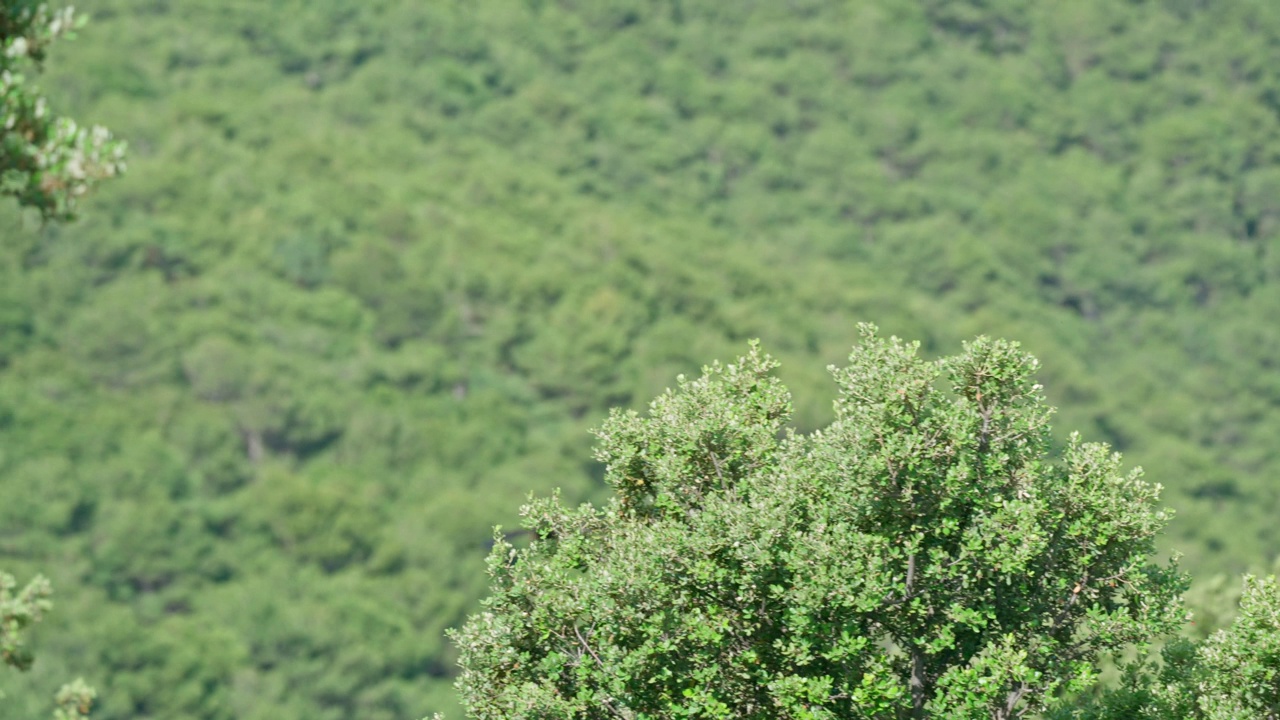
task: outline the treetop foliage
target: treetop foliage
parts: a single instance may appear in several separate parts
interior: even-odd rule
[[[486,719],[525,717],[712,718],[1015,718],[1039,711],[1056,699],[1091,687],[1099,656],[1177,630],[1187,619],[1179,601],[1186,582],[1175,567],[1153,562],[1154,538],[1169,516],[1156,506],[1160,487],[1145,482],[1105,445],[1072,439],[1059,458],[1049,457],[1048,408],[1035,380],[1036,360],[1013,343],[979,338],[957,355],[928,362],[917,345],[878,337],[873,326],[862,326],[863,338],[843,368],[831,368],[840,391],[833,423],[809,434],[785,432],[791,397],[772,372],[778,363],[757,348],[728,366],[716,364],[653,401],[647,415],[615,411],[598,432],[598,456],[617,495],[603,507],[565,508],[555,496],[534,501],[522,513],[536,540],[520,549],[497,535],[489,563],[494,593],[456,638],[462,652],[459,688],[471,716]]]

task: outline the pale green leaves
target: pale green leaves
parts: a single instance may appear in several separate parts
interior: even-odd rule
[[[0,10],[0,22],[4,34],[0,41],[0,194],[15,196],[20,204],[37,209],[45,220],[73,218],[77,203],[98,181],[122,174],[125,169],[125,144],[113,138],[108,130],[99,126],[83,127],[73,119],[50,115],[44,96],[29,84],[21,70],[22,63],[38,65],[43,59],[48,45],[83,24],[70,7],[54,11],[44,4],[9,1]]]
[[[0,572],[0,662],[23,671],[28,669],[33,659],[23,644],[21,631],[39,621],[52,606],[50,599],[52,591],[49,581],[42,576],[37,576],[20,591],[14,592],[17,586],[16,580],[9,574]]]
[[[54,714],[54,720],[83,720],[89,716],[89,712],[97,695],[96,691],[81,679],[76,680],[61,687],[55,698],[56,707]]]
[[[1199,649],[1199,657],[1204,666],[1198,694],[1198,706],[1209,720],[1245,717],[1260,717],[1273,718],[1280,714],[1280,588],[1275,577],[1259,578],[1246,575],[1238,617],[1233,625],[1212,635]]]
[[[9,574],[0,572],[0,663],[21,670],[29,669],[34,659],[25,647],[21,635],[22,631],[42,619],[44,614],[52,608],[52,587],[44,576],[36,576],[21,590],[15,593],[17,586],[16,580]],[[95,691],[79,678],[60,689],[55,698],[54,720],[81,720],[87,717],[96,695]]]
[[[634,412],[614,411],[598,433],[597,459],[606,464],[606,481],[615,489],[628,512],[650,513],[663,506],[672,509],[699,507],[709,492],[729,490],[748,475],[766,468],[778,445],[778,435],[791,416],[790,395],[777,379],[769,376],[779,363],[766,355],[753,343],[750,354],[727,366],[716,363],[704,369],[704,376],[692,382],[680,376],[678,390],[665,393],[651,403],[648,419]]]

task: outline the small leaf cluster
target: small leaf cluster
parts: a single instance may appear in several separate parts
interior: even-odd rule
[[[1155,505],[1160,488],[1121,468],[1119,455],[1073,438],[1060,458],[1049,458],[1049,409],[1034,378],[1037,361],[1010,342],[979,338],[954,357],[925,361],[916,345],[879,337],[874,326],[865,326],[846,367],[832,369],[840,392],[832,425],[807,435],[786,430],[791,397],[772,373],[777,364],[757,347],[731,365],[716,364],[653,401],[647,415],[615,411],[599,431],[598,457],[617,496],[603,507],[564,508],[556,497],[534,500],[524,508],[524,523],[535,539],[521,549],[497,534],[489,565],[494,588],[482,611],[453,636],[461,651],[459,687],[465,708],[476,718],[992,718],[1025,717],[1093,684],[1099,653],[1146,642],[1184,622],[1179,597],[1186,584],[1175,566],[1152,562],[1153,538],[1168,519]]]
[[[29,670],[35,658],[25,646],[21,633],[34,623],[39,622],[52,607],[52,588],[48,580],[42,576],[37,576],[16,593],[17,581],[12,575],[0,571],[0,663],[22,671]],[[82,720],[87,718],[97,693],[80,678],[61,687],[55,698],[54,720]]]
[[[18,583],[13,576],[0,571],[0,663],[21,670],[28,670],[33,662],[30,652],[25,648],[21,634],[23,630],[41,619],[52,606],[50,599],[52,590],[48,580],[41,576],[37,576],[19,591],[15,592]]]
[[[83,18],[75,15],[72,7],[52,11],[47,4],[30,0],[4,0],[0,7],[0,194],[14,196],[21,205],[37,209],[44,220],[72,218],[78,201],[97,181],[119,175],[125,171],[125,144],[113,138],[109,131],[99,126],[83,127],[70,118],[51,115],[45,97],[29,83],[20,66],[24,63],[37,69],[45,58],[48,46],[83,25]]]

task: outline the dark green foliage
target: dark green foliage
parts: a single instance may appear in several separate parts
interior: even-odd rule
[[[861,318],[921,342],[925,358],[977,334],[1017,337],[1046,362],[1042,383],[1064,426],[1107,441],[1167,485],[1166,501],[1179,512],[1160,550],[1185,550],[1184,567],[1204,579],[1266,567],[1280,550],[1279,434],[1280,268],[1278,11],[1271,0],[1223,3],[846,1],[492,0],[248,3],[93,0],[94,23],[73,42],[54,44],[38,78],[57,112],[104,124],[130,142],[130,173],[83,200],[78,224],[41,224],[36,210],[0,204],[0,562],[17,576],[50,575],[60,606],[30,637],[39,662],[6,688],[14,717],[40,717],[61,680],[81,674],[103,691],[102,720],[190,717],[403,719],[439,710],[458,715],[451,685],[456,660],[441,634],[476,608],[491,525],[512,523],[519,498],[560,485],[569,504],[601,497],[600,466],[589,459],[587,428],[758,336],[785,364],[781,377],[797,393],[792,425],[805,433],[832,421],[822,366],[842,358]],[[209,661],[169,650],[206,639]],[[110,647],[131,637],[130,656]]]
[[[459,688],[470,716],[478,718],[997,718],[1025,717],[1061,694],[1091,686],[1099,656],[1176,630],[1183,623],[1181,575],[1149,560],[1166,515],[1154,507],[1159,488],[1120,471],[1118,454],[1073,438],[1059,460],[1047,457],[1049,411],[1034,380],[1037,361],[1008,342],[978,339],[957,356],[927,363],[914,345],[878,339],[869,327],[845,368],[833,371],[841,391],[832,425],[808,435],[782,434],[790,409],[790,396],[770,373],[777,363],[756,351],[656,399],[647,416],[615,412],[599,432],[599,457],[617,497],[604,507],[564,508],[555,497],[526,506],[524,526],[537,540],[522,550],[498,538],[489,562],[494,594],[456,636],[462,655]]]

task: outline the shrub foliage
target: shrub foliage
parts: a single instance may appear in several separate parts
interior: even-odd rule
[[[715,365],[652,402],[648,415],[615,411],[599,431],[597,455],[617,496],[603,507],[566,508],[556,497],[533,500],[523,511],[532,542],[519,548],[499,533],[489,562],[493,596],[455,637],[461,649],[462,702],[476,718],[1016,718],[1041,710],[1056,698],[1092,685],[1098,655],[1173,630],[1185,619],[1179,600],[1185,582],[1174,565],[1152,562],[1153,540],[1168,518],[1156,505],[1160,487],[1122,470],[1119,454],[1074,436],[1059,456],[1050,456],[1048,407],[1034,378],[1038,362],[1012,342],[979,338],[954,357],[925,361],[914,344],[878,337],[874,327],[867,326],[846,367],[832,370],[839,389],[834,423],[809,435],[786,431],[791,396],[771,373],[778,364],[757,347],[731,365]]]

